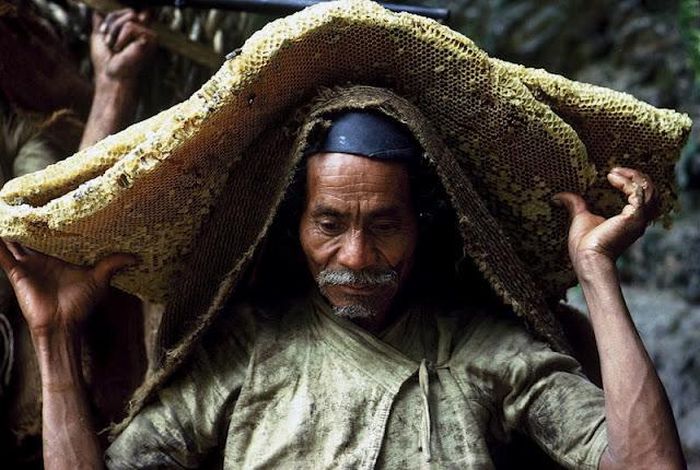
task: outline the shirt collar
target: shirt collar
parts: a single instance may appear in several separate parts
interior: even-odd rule
[[[406,355],[350,321],[334,314],[325,299],[316,291],[310,297],[310,309],[313,313],[313,322],[319,338],[370,376],[376,381],[396,393],[406,380],[417,372],[420,363],[410,359]]]

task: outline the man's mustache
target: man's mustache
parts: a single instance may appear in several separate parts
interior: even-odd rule
[[[316,277],[317,282],[320,287],[344,285],[360,288],[368,287],[389,286],[395,287],[398,283],[398,273],[394,270],[390,268],[371,268],[360,270],[354,270],[346,268],[341,268],[337,269],[324,269]]]

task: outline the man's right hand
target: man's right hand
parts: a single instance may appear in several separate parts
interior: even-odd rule
[[[141,70],[145,67],[157,48],[156,34],[147,25],[150,16],[148,11],[137,12],[131,9],[123,9],[110,13],[103,18],[99,13],[93,13],[93,27],[90,39],[91,60],[93,65],[95,78],[99,85],[99,80],[138,81]]]
[[[94,307],[105,294],[112,276],[119,270],[136,262],[135,256],[124,254],[113,254],[102,259],[93,267],[77,266],[23,247],[16,243],[3,240],[0,244],[0,265],[5,272],[13,287],[20,307],[27,322],[33,338],[46,337],[62,333],[70,336],[77,333]]]

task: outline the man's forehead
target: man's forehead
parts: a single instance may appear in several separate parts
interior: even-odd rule
[[[349,216],[349,211],[354,205],[349,201],[337,201],[341,204],[334,204],[319,198],[313,202],[310,208],[310,215],[313,217],[330,217],[345,218]],[[377,201],[377,203],[370,205],[362,211],[362,215],[367,218],[387,218],[398,217],[405,214],[406,205],[402,204],[398,201]]]
[[[397,162],[376,160],[361,156],[339,153],[321,153],[310,157],[307,166],[307,187],[309,202],[314,206],[318,205],[339,206],[348,203],[363,201],[382,205],[389,209],[394,206],[401,206],[409,193],[409,184],[408,171],[406,165]]]

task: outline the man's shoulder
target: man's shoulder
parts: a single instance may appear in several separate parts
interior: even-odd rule
[[[300,295],[300,296],[271,300],[257,297],[247,297],[236,299],[229,303],[210,330],[209,335],[218,336],[228,336],[232,334],[247,343],[252,343],[262,334],[272,334],[276,331],[288,330],[293,323],[298,323],[308,309],[309,300],[308,296]]]
[[[455,344],[453,356],[463,362],[486,364],[491,368],[506,368],[515,362],[528,362],[534,357],[550,355],[557,355],[546,342],[536,337],[525,327],[524,322],[513,313],[502,309],[478,309],[464,314],[468,317]]]
[[[254,347],[254,343],[259,334],[260,326],[261,309],[249,299],[237,299],[228,304],[219,314],[217,318],[208,327],[206,332],[200,340],[197,346],[198,354],[205,356],[220,356],[225,357],[235,351],[250,356]]]
[[[512,345],[529,344],[536,340],[526,328],[523,322],[509,309],[484,307],[467,310],[460,310],[450,315],[461,315],[465,317],[464,325],[460,335],[462,343],[469,342],[474,346],[478,345],[486,347],[506,347]]]

